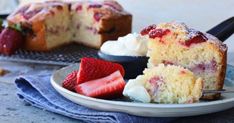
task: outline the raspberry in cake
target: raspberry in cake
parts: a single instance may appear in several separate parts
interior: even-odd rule
[[[146,102],[165,103],[171,104],[176,103],[193,103],[199,101],[199,99],[202,95],[202,91],[203,81],[201,78],[197,78],[192,72],[179,66],[159,64],[159,65],[149,68],[145,70],[143,75],[139,75],[136,79],[129,80],[124,89],[124,90],[123,94],[128,97],[129,97],[134,100],[142,102]]]
[[[183,23],[172,22],[170,23],[163,23],[156,25],[152,29],[152,25],[142,30],[141,34],[146,36],[148,39],[148,50],[147,55],[149,59],[148,67],[150,68],[156,66],[161,63],[168,64],[172,64],[182,66],[192,71],[196,76],[204,79],[204,89],[209,90],[219,90],[223,88],[224,81],[226,68],[226,57],[227,49],[226,45],[213,36],[209,34],[203,33],[194,29],[188,27]],[[205,95],[201,98],[208,99],[215,99],[219,97],[219,94],[208,94],[210,95]],[[153,32],[158,32],[157,36],[151,36]]]

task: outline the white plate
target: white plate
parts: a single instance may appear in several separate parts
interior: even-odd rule
[[[216,112],[220,111],[234,107],[234,95],[233,93],[225,94],[222,95],[222,99],[216,101],[202,102],[191,104],[155,104],[145,103],[131,102],[123,99],[121,100],[106,100],[93,98],[84,96],[70,91],[62,87],[61,84],[66,75],[72,71],[78,69],[78,64],[75,64],[61,69],[57,71],[52,75],[51,79],[51,83],[54,88],[62,95],[66,98],[76,103],[90,108],[99,110],[108,111],[122,112],[130,114],[139,116],[154,117],[172,117],[191,116],[204,114]]]

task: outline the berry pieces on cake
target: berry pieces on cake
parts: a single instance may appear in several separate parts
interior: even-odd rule
[[[40,2],[30,3],[22,6],[13,13],[7,18],[9,25],[17,24],[21,24],[23,28],[26,33],[26,41],[24,45],[25,49],[29,50],[38,51],[47,51],[56,47],[73,42],[79,43],[93,48],[100,48],[101,44],[105,41],[110,40],[114,40],[131,32],[132,15],[127,12],[115,1],[79,1],[70,3],[58,1],[48,1],[46,2]]]
[[[141,34],[147,37],[149,41],[148,42],[148,50],[147,55],[149,58],[148,67],[151,68],[159,64],[163,63],[169,65],[178,65],[186,68],[192,71],[196,76],[204,79],[204,90],[219,90],[223,88],[224,81],[226,68],[227,49],[226,45],[213,36],[209,34],[203,33],[194,29],[190,28],[183,23],[172,22],[170,23],[162,23],[155,25],[151,25],[145,28],[141,32]],[[217,99],[221,94],[208,94],[201,97],[204,99]]]
[[[169,104],[180,103],[184,104],[185,103],[191,103],[198,102],[200,97],[202,96],[202,91],[203,81],[201,78],[197,78],[192,72],[179,66],[159,64],[159,65],[149,68],[144,70],[144,74],[143,75],[139,75],[136,79],[129,80],[124,89],[123,94],[123,95],[128,97],[134,100],[146,103],[154,102],[155,103],[164,103]]]

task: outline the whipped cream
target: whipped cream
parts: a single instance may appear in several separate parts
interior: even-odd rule
[[[139,34],[135,33],[131,33],[133,34],[129,34],[123,37],[119,37],[117,41],[108,41],[104,43],[101,47],[101,52],[111,55],[124,56],[146,56],[147,50],[147,39]]]
[[[142,79],[142,75],[139,76],[135,79],[130,79],[126,85],[123,91],[123,95],[128,97],[132,99],[132,100],[139,101],[145,103],[149,103],[151,100],[150,94],[148,93],[146,88],[145,87],[146,82],[143,80]]]

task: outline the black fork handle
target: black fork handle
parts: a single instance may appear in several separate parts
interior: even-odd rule
[[[232,17],[222,22],[214,27],[208,31],[206,32],[213,35],[223,42],[231,36],[234,32],[234,17]]]

